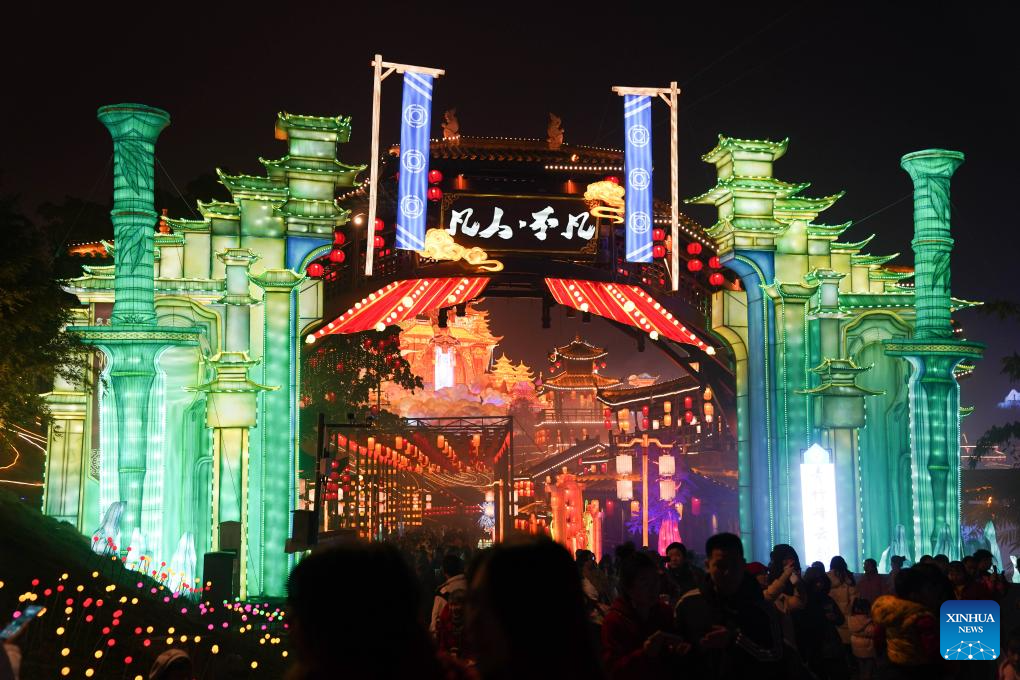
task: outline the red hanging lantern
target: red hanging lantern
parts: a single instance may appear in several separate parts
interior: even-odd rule
[[[708,264],[711,269],[721,269],[722,265],[718,256],[711,256],[708,260]]]
[[[660,245],[654,245],[652,250],[653,258],[660,259],[666,257],[666,250],[664,246]]]
[[[650,412],[650,408],[647,404],[642,406],[641,411],[642,411],[642,415],[647,417]]]
[[[605,408],[604,409],[604,417],[607,419],[611,418],[612,412],[611,408],[607,407]]]
[[[693,411],[685,411],[684,418],[685,422],[689,425],[693,420],[694,416],[692,412]]]
[[[718,272],[713,272],[709,277],[709,283],[714,286],[720,286],[724,283],[725,279],[723,275]]]
[[[339,248],[333,248],[330,252],[328,258],[331,262],[339,264],[345,262],[346,256],[343,250]]]
[[[324,268],[323,265],[317,262],[313,262],[307,267],[306,272],[310,277],[314,278],[318,278],[322,276],[324,272]]]
[[[684,399],[684,408],[689,410],[693,408],[693,398],[690,396],[685,396]]]
[[[443,178],[442,174],[439,170],[433,169],[428,172],[428,182],[431,184],[437,184],[441,182]]]
[[[703,270],[703,263],[698,259],[692,259],[687,262],[687,269],[691,272],[697,272]]]
[[[604,369],[607,365],[605,361],[601,362],[600,367]]]
[[[427,196],[428,200],[435,202],[441,200],[443,195],[442,191],[439,187],[435,186],[430,186],[427,191]]]
[[[650,423],[649,418],[646,417],[642,419],[642,429],[644,430],[648,430],[650,426]]]
[[[374,247],[378,249],[384,247],[385,241],[382,236],[375,236],[373,241]]]
[[[618,185],[620,184],[620,178],[616,176],[610,175],[611,176],[606,176],[603,181],[605,181]]]
[[[702,251],[702,244],[695,242],[691,242],[686,246],[686,250],[688,254],[693,255],[699,255]]]
[[[665,239],[665,231],[660,228],[654,228],[652,232],[652,239],[655,241],[661,241]]]
[[[385,228],[385,222],[381,218],[377,217],[374,224],[376,232],[382,232]]]
[[[346,243],[346,238],[345,234],[341,231],[338,230],[334,232],[334,243],[336,246],[340,246]]]

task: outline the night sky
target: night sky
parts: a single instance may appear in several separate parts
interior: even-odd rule
[[[871,253],[904,253],[897,262],[911,264],[911,183],[897,161],[906,152],[934,146],[964,151],[968,158],[953,180],[954,234],[953,289],[958,298],[1017,300],[1017,217],[1013,206],[1020,182],[1015,148],[1017,114],[1008,101],[1017,81],[1016,10],[989,3],[953,3],[953,10],[918,4],[916,8],[843,3],[835,10],[817,5],[713,3],[711,8],[691,9],[688,3],[641,3],[641,11],[587,3],[490,3],[506,10],[498,14],[485,3],[304,3],[278,3],[270,10],[235,2],[233,12],[181,3],[137,4],[116,14],[112,4],[87,3],[87,10],[67,10],[45,3],[5,10],[6,33],[0,44],[5,85],[0,194],[19,194],[25,209],[69,195],[106,202],[111,192],[109,136],[95,119],[95,109],[104,104],[135,100],[167,109],[174,121],[158,141],[157,156],[178,187],[216,167],[263,174],[257,157],[279,157],[284,147],[272,138],[276,111],[353,116],[353,140],[341,152],[347,162],[368,163],[372,56],[448,70],[436,84],[435,113],[456,106],[463,134],[544,137],[547,111],[561,115],[568,143],[621,147],[622,100],[609,90],[614,85],[665,86],[674,78],[682,88],[680,112],[681,196],[698,195],[714,181],[712,169],[698,160],[720,133],[741,137],[791,138],[788,154],[775,168],[780,179],[813,182],[807,195],[848,194],[819,221],[860,221],[845,236],[857,240],[875,232]],[[1010,415],[994,408],[1010,387],[999,371],[1002,356],[1020,348],[1017,327],[971,311],[957,315],[969,338],[989,343],[987,358],[964,384],[963,402],[979,408],[963,425],[970,437]],[[527,360],[573,334],[559,316],[548,336],[539,334],[538,306],[527,302],[510,308],[499,300],[494,330],[521,329],[506,339],[507,350]],[[634,341],[608,328],[597,337],[622,361],[620,375],[653,361],[651,351],[633,358]],[[668,198],[667,107],[654,108],[659,194]],[[397,141],[400,86],[396,78],[384,84],[382,142]],[[713,210],[692,206],[687,212],[707,226],[714,220]]]

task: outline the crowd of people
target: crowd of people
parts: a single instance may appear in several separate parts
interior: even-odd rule
[[[804,567],[791,545],[775,545],[768,564],[747,561],[740,537],[723,532],[707,540],[702,568],[682,543],[670,545],[665,556],[628,544],[601,558],[583,549],[574,555],[547,539],[519,538],[476,552],[461,539],[397,547],[387,544],[338,544],[315,553],[296,567],[290,579],[291,640],[296,660],[292,680],[338,677],[379,678],[411,677],[494,680],[517,678],[629,679],[634,678],[861,678],[1020,678],[1020,629],[1009,635],[998,662],[951,662],[940,656],[938,624],[940,604],[949,599],[993,599],[1015,609],[1016,589],[993,568],[991,554],[984,549],[957,563],[941,555],[925,556],[914,565],[894,556],[890,575],[879,574],[875,560],[865,560],[863,574],[853,574],[842,557]]]

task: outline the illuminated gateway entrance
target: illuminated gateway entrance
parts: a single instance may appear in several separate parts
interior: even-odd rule
[[[423,517],[447,524],[452,514],[490,512],[496,541],[511,530],[549,533],[571,547],[605,550],[628,539],[667,543],[681,537],[697,545],[714,530],[737,530],[735,399],[733,374],[718,340],[705,331],[712,289],[737,286],[726,277],[701,226],[682,215],[682,262],[692,262],[674,294],[664,256],[674,245],[664,232],[669,223],[669,205],[655,204],[654,262],[641,265],[625,262],[621,224],[623,153],[618,150],[561,144],[551,139],[476,138],[459,135],[431,142],[426,248],[419,252],[393,249],[400,148],[394,146],[380,172],[378,220],[373,276],[363,276],[368,195],[363,186],[341,197],[337,204],[350,211],[351,223],[338,242],[310,254],[310,270],[324,281],[324,323],[310,329],[305,352],[313,354],[333,336],[399,327],[401,351],[429,390],[460,391],[470,399],[528,405],[525,414],[519,409],[508,465],[498,457],[469,455],[471,463],[490,477],[466,476],[458,469],[474,446],[470,439],[445,433],[442,446],[457,452],[438,451],[430,433],[420,477]],[[585,321],[599,316],[635,340],[631,352],[664,352],[681,377],[663,381],[647,376],[620,381],[606,376],[614,358],[581,337],[564,347],[548,342],[549,366],[524,366],[491,349],[501,338],[493,337],[477,301],[501,297],[541,299],[541,315],[532,320],[537,343],[558,305]],[[419,417],[471,415],[445,408],[472,407],[467,401],[452,405],[410,401],[383,388],[382,407],[406,418],[385,437],[382,451],[415,436]],[[320,527],[359,526],[343,496],[358,502],[358,490],[347,474],[348,484],[329,496]],[[344,433],[327,442],[327,457],[362,453],[367,435],[344,447]],[[568,490],[579,495],[568,504],[563,500]]]
[[[708,229],[681,215],[677,243],[665,239],[670,206],[653,201],[649,221],[651,262],[629,263],[625,251],[622,151],[565,144],[555,123],[544,140],[461,137],[450,113],[441,139],[427,143],[428,204],[416,206],[427,228],[418,251],[393,249],[399,148],[378,174],[379,224],[368,224],[361,166],[342,163],[337,154],[351,134],[349,118],[279,114],[275,128],[288,151],[260,176],[219,174],[231,200],[200,203],[201,220],[158,218],[153,204],[154,146],[170,115],[152,107],[124,103],[99,110],[114,142],[113,240],[85,247],[114,261],[89,265],[65,286],[81,303],[69,328],[91,347],[92,386],[58,381],[51,392],[43,509],[92,537],[94,548],[140,570],[165,561],[178,589],[198,587],[206,554],[233,556],[240,596],[283,596],[302,511],[319,511],[311,530],[344,529],[379,539],[429,523],[480,523],[495,541],[514,530],[549,534],[566,545],[600,552],[628,537],[653,545],[679,536],[696,548],[711,531],[739,530],[749,555],[763,561],[774,543],[791,543],[808,562],[840,552],[855,569],[865,557],[960,555],[958,378],[968,373],[983,348],[956,336],[950,313],[972,304],[950,294],[949,182],[963,154],[936,149],[907,154],[901,162],[915,186],[915,269],[863,252],[871,237],[843,238],[850,224],[828,225],[817,218],[840,197],[804,197],[806,186],[773,176],[788,143],[725,137],[702,158],[716,168],[716,184],[691,202],[715,205],[719,219]],[[550,325],[553,307],[604,319],[634,338],[634,351],[661,351],[677,366],[678,378],[616,377],[605,349],[582,338],[549,349],[550,367],[528,367],[496,355],[478,300],[503,296],[540,298],[543,310],[534,328]],[[520,437],[514,409],[477,399],[473,412],[433,414],[373,376],[398,374],[395,353],[407,360],[440,392],[455,392],[475,379],[534,417],[532,437]],[[315,402],[342,388],[371,389],[378,413],[346,419],[342,410],[318,429]],[[327,358],[337,370],[347,356],[319,354],[345,341],[358,369],[345,383],[313,396],[301,378]],[[664,263],[671,252],[682,258],[676,292]],[[366,279],[362,253],[373,243],[374,274]]]

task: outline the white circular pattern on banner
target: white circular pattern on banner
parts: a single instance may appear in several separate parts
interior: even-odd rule
[[[631,170],[628,176],[629,183],[632,189],[637,190],[643,190],[649,187],[650,181],[650,173],[643,168],[636,168]]]
[[[629,218],[629,227],[632,232],[636,234],[644,234],[649,230],[651,221],[648,213],[642,211],[638,211],[631,214]]]
[[[650,131],[643,125],[638,124],[631,127],[627,133],[628,140],[634,147],[643,147],[647,145],[650,139]]]
[[[421,172],[426,168],[427,162],[424,154],[420,150],[412,149],[401,154],[401,165],[404,170],[411,174],[416,174]]]
[[[413,219],[421,216],[424,212],[424,203],[419,197],[412,195],[408,195],[403,198],[400,203],[400,210],[401,214],[408,218]]]
[[[403,116],[404,121],[412,128],[420,128],[426,125],[428,118],[428,112],[425,107],[419,104],[412,104],[404,109]]]

